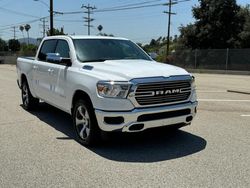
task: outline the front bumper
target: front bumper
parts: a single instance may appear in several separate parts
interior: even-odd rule
[[[135,109],[131,111],[127,112],[109,112],[101,110],[95,110],[96,115],[98,124],[101,130],[109,132],[113,131],[130,132],[138,132],[150,128],[165,126],[178,124],[182,124],[186,125],[190,124],[192,120],[196,114],[196,109],[198,102],[189,102],[187,103],[175,105],[158,107],[146,108]],[[106,121],[106,117],[112,120],[113,117],[114,121],[111,123]]]

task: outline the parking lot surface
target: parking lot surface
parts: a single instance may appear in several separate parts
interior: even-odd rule
[[[221,75],[211,74],[195,74],[199,102],[198,113],[192,125],[175,132],[165,129],[154,129],[138,134],[130,134],[114,135],[101,145],[93,148],[87,148],[75,142],[70,116],[63,112],[45,104],[40,105],[39,109],[33,112],[27,112],[21,106],[20,91],[16,83],[16,75],[15,66],[5,65],[0,65],[0,187],[179,187],[250,187],[250,95],[231,92],[227,90],[250,92],[250,76]]]

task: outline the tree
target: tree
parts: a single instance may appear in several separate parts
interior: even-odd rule
[[[183,25],[179,28],[180,32],[181,33],[179,38],[178,40],[178,44],[179,48],[194,48],[192,49],[198,48],[198,40],[196,34],[196,26],[193,24],[188,24],[187,26],[183,26]]]
[[[25,27],[21,25],[19,28],[22,33],[24,39],[24,32],[23,34],[24,28]]]
[[[24,56],[35,56],[37,48],[37,46],[32,44],[26,45],[28,44],[23,44],[22,43],[21,48],[19,55]]]
[[[29,31],[31,28],[32,27],[28,24],[27,23],[24,27],[25,31],[26,30],[28,38],[28,45],[29,43]]]
[[[99,32],[99,35],[101,35],[101,31],[103,30],[103,26],[101,25],[100,24],[97,28]]]
[[[8,49],[7,43],[3,40],[0,38],[0,51],[7,51]]]
[[[100,36],[105,36],[114,37],[114,35],[112,34],[100,33]]]
[[[136,43],[139,47],[143,48],[143,47],[142,43]]]
[[[154,39],[152,39],[149,45],[152,46],[156,46],[158,44],[156,40]]]
[[[18,40],[14,39],[10,39],[8,42],[9,48],[10,50],[15,52],[20,50],[20,42]]]
[[[250,48],[250,5],[245,6],[247,7],[242,7],[240,12],[239,14],[245,18],[245,23],[242,31],[239,35],[241,46],[241,48]]]
[[[65,35],[63,27],[61,27],[60,30],[58,29],[53,28],[53,34],[56,35]],[[47,31],[47,36],[50,36],[50,30]]]
[[[230,48],[239,47],[239,33],[242,31],[244,23],[244,18],[239,15],[240,7],[236,4],[236,0],[199,0],[199,6],[193,7],[193,15],[196,20],[195,24],[190,24],[186,27],[180,27],[181,37],[182,41],[184,41],[186,46],[193,48],[203,48],[207,49],[212,48]]]

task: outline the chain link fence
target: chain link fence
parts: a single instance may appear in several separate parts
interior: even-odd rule
[[[171,64],[185,68],[190,69],[200,69],[223,70],[227,70],[246,71],[250,71],[250,49],[210,49],[208,50],[182,50],[172,53],[170,60]],[[4,52],[0,52],[0,64],[16,64],[16,60],[18,56],[35,56],[35,52],[22,53]]]
[[[23,56],[27,56],[31,57],[36,55],[37,54],[33,51],[17,52],[5,52],[7,51],[1,52],[0,50],[0,64],[16,64],[16,61],[18,57]]]
[[[16,64],[16,60],[18,56],[18,54],[11,52],[0,52],[0,64]]]
[[[250,49],[210,49],[208,50],[182,50],[172,53],[171,58],[171,64],[182,67],[192,69],[200,69],[223,70],[227,70],[246,71],[250,71]]]

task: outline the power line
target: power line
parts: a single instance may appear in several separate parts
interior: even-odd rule
[[[111,8],[99,9],[91,12],[94,13],[106,12],[117,11],[128,10],[135,9],[146,8],[158,6],[163,6],[164,4],[162,3],[158,3],[160,4],[143,5],[139,6],[135,6],[120,8]],[[64,15],[71,14],[79,14],[83,12],[81,11],[73,11],[71,12],[63,12]]]
[[[82,24],[82,20],[74,20],[70,19],[70,20],[59,19],[55,19],[55,21],[64,22],[74,22],[78,23],[81,22]]]
[[[92,22],[95,20],[89,16],[92,14],[93,14],[93,10],[97,9],[96,8],[96,7],[91,6],[88,4],[87,6],[83,5],[82,6],[81,8],[84,8],[88,10],[83,13],[87,13],[87,17],[84,17],[85,21],[87,24],[88,25],[84,25],[88,27],[88,35],[90,35],[90,27],[94,27],[91,25],[91,21]]]
[[[39,18],[36,16],[32,15],[20,12],[12,10],[6,8],[0,7],[0,9],[6,12],[8,12],[14,14],[23,16],[28,17]]]
[[[102,9],[94,11],[95,12],[108,12],[119,11],[128,10],[135,9],[146,8],[158,6],[162,6],[163,5],[161,2],[160,4],[156,4],[146,5],[136,6],[121,8]]]
[[[106,8],[100,9],[102,10],[114,8],[127,8],[131,6],[135,6],[139,5],[148,4],[150,3],[162,1],[163,0],[152,0],[150,1],[146,1],[138,3],[129,4],[117,6]]]
[[[0,30],[4,30],[9,29],[14,26],[20,25],[28,23],[30,23],[28,24],[33,23],[39,21],[44,18],[48,18],[50,16],[45,16],[47,17],[43,17],[36,19],[25,21],[12,24],[11,24],[0,26]]]

